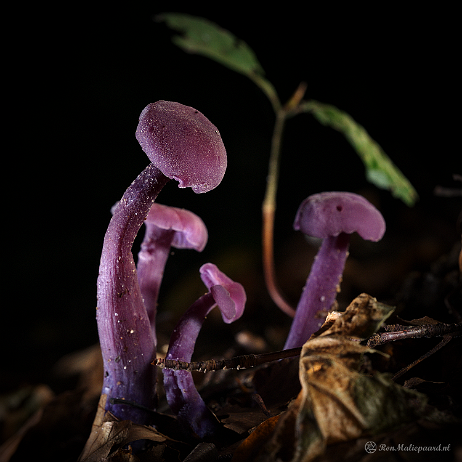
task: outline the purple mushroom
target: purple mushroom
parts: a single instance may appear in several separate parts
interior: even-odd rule
[[[223,273],[214,264],[208,263],[200,268],[201,277],[209,292],[198,299],[183,315],[172,334],[166,359],[190,362],[194,349],[196,340],[202,325],[207,315],[215,306],[219,307],[224,323],[230,323],[238,319],[243,313],[247,296],[242,285],[233,281]],[[177,416],[179,421],[188,426],[201,438],[212,435],[220,429],[219,423],[211,411],[207,407],[196,389],[191,372],[186,370],[176,370],[164,369],[164,386],[167,400],[171,409]]]
[[[135,238],[159,192],[170,179],[179,180],[179,187],[190,187],[197,193],[205,192],[214,188],[220,183],[226,168],[226,152],[218,130],[205,116],[195,109],[175,102],[159,101],[147,106],[141,113],[135,136],[151,162],[128,188],[115,208],[104,239],[97,285],[97,323],[104,364],[103,394],[107,395],[106,410],[112,412],[117,418],[143,424],[149,422],[149,412],[129,404],[119,404],[120,400],[134,402],[148,409],[154,409],[156,404],[156,368],[150,365],[156,354],[155,342],[150,323],[140,292],[135,264],[131,250]]]
[[[349,192],[325,192],[310,196],[302,202],[297,212],[293,227],[307,235],[323,239],[322,244],[316,256],[307,281],[297,307],[296,312],[284,349],[301,347],[322,324],[324,319],[317,317],[318,311],[328,312],[334,302],[338,291],[349,248],[350,236],[353,232],[357,232],[363,239],[377,241],[381,239],[385,231],[385,222],[379,211],[363,197]]]
[[[179,249],[194,249],[200,252],[204,249],[208,238],[207,228],[201,218],[195,214],[187,210],[154,203],[151,208],[145,221],[146,230],[138,257],[137,268],[138,280],[143,301],[148,315],[155,341],[156,337],[156,326],[155,322],[157,307],[157,300],[165,266],[172,247]]]

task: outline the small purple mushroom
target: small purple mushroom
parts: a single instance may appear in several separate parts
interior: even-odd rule
[[[141,114],[135,136],[151,162],[128,188],[115,208],[104,239],[97,285],[97,323],[104,364],[103,394],[107,395],[106,409],[122,420],[128,419],[140,424],[149,423],[149,412],[129,404],[114,403],[113,399],[132,401],[149,409],[154,409],[156,404],[156,368],[150,365],[156,354],[155,342],[150,323],[141,295],[134,261],[131,249],[136,236],[158,194],[170,178],[178,180],[181,187],[190,187],[198,193],[213,189],[220,183],[226,168],[226,151],[217,128],[202,114],[195,109],[175,102],[160,101],[147,105]]]
[[[198,334],[207,315],[215,306],[219,307],[224,323],[230,323],[238,319],[243,313],[247,296],[242,285],[233,281],[223,273],[214,264],[208,263],[200,268],[201,277],[209,292],[198,299],[183,315],[172,334],[166,359],[190,362]],[[220,428],[219,423],[213,414],[205,404],[195,386],[191,372],[186,370],[176,370],[164,369],[164,386],[167,400],[171,409],[177,416],[179,421],[188,426],[201,438],[215,434]]]
[[[195,193],[202,193],[213,189],[221,182],[225,172],[227,164],[226,152],[218,129],[201,113],[196,109],[175,102],[163,101],[158,101],[147,106],[141,113],[136,133],[136,138],[144,151],[150,159],[165,176],[178,181],[180,188],[191,187]]]
[[[325,192],[310,196],[302,202],[297,212],[293,228],[307,235],[323,239],[322,244],[316,256],[307,281],[297,307],[295,316],[284,349],[301,347],[322,324],[323,320],[316,316],[319,311],[328,311],[334,303],[347,257],[351,233],[357,232],[363,239],[377,241],[381,239],[385,231],[385,222],[379,211],[363,197],[353,193],[345,192]]]
[[[157,300],[165,266],[172,247],[179,249],[194,249],[199,252],[203,250],[207,242],[208,236],[207,229],[201,218],[195,214],[187,210],[154,203],[151,208],[145,222],[146,231],[138,255],[137,269],[139,286],[146,310],[151,323],[154,339],[156,339],[156,322]]]

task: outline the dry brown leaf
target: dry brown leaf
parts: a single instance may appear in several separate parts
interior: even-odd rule
[[[161,443],[169,439],[151,427],[135,424],[130,421],[118,421],[109,413],[104,411],[107,395],[102,395],[98,407],[97,415],[94,421],[91,434],[79,459],[79,462],[88,462],[105,461],[110,453],[134,441],[145,439]],[[125,459],[130,461],[130,458]]]
[[[269,418],[256,427],[256,428],[239,446],[233,455],[232,462],[252,462],[264,444],[265,444],[272,434],[280,416],[275,416]]]
[[[278,460],[289,460],[293,462],[309,462],[324,452],[327,445],[351,440],[367,434],[373,434],[401,424],[419,415],[426,401],[423,395],[395,384],[387,375],[376,373],[371,376],[360,373],[359,369],[364,352],[373,351],[358,342],[373,333],[393,311],[392,307],[378,303],[375,299],[363,293],[354,300],[343,314],[337,317],[304,345],[299,361],[299,376],[302,387],[300,394],[287,411],[279,420],[271,439],[256,460],[260,462]],[[291,434],[293,442],[290,448]]]
[[[379,329],[384,322],[394,311],[394,307],[379,302],[374,298],[367,294],[363,293],[354,299],[343,313],[336,313],[331,322],[326,322],[317,333],[314,334],[311,338],[322,336],[338,334],[344,337],[355,337],[359,339],[364,339],[369,337]]]

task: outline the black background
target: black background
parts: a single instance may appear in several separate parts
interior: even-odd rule
[[[166,275],[166,284],[207,261],[225,260],[224,253],[259,251],[261,214],[271,133],[274,119],[270,104],[261,91],[245,77],[203,57],[186,54],[171,43],[172,32],[152,18],[164,11],[178,11],[208,18],[234,33],[252,47],[284,103],[302,80],[308,83],[306,97],[338,106],[362,124],[417,188],[421,199],[412,211],[385,191],[380,191],[366,183],[362,163],[340,134],[322,126],[305,114],[288,122],[284,143],[278,198],[276,255],[279,259],[285,241],[293,238],[292,223],[298,204],[311,193],[327,190],[373,191],[391,231],[399,234],[400,222],[393,221],[409,212],[425,218],[418,225],[425,228],[437,219],[443,221],[448,236],[456,240],[455,222],[460,202],[433,197],[434,186],[458,187],[451,175],[461,172],[459,138],[459,52],[454,11],[436,6],[407,11],[390,7],[350,7],[313,4],[262,9],[231,3],[202,7],[166,2],[103,4],[68,3],[51,7],[24,7],[3,18],[10,27],[5,69],[9,83],[4,88],[7,115],[4,130],[4,236],[6,285],[2,316],[3,386],[8,387],[29,380],[44,380],[52,364],[65,353],[96,343],[96,282],[101,246],[113,204],[148,162],[134,138],[139,113],[149,103],[161,99],[177,101],[198,108],[219,128],[228,151],[228,172],[218,189],[201,196],[169,184],[159,197],[160,202],[189,209],[201,215],[209,229],[209,243],[202,255],[176,254]],[[198,291],[204,291],[197,276]]]

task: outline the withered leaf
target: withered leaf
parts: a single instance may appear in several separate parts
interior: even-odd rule
[[[379,302],[374,298],[367,294],[363,293],[354,299],[343,313],[339,313],[333,318],[332,322],[327,321],[318,332],[311,337],[323,335],[332,335],[337,334],[346,337],[355,337],[360,339],[364,339],[369,337],[379,329],[384,322],[393,312],[395,308]]]
[[[92,431],[90,436],[78,461],[83,462],[106,461],[110,453],[134,441],[145,439],[161,443],[169,439],[151,427],[135,424],[130,421],[117,421],[111,414],[104,411],[107,395],[102,395],[98,407],[97,415],[93,424]]]
[[[252,462],[260,450],[262,446],[266,442],[273,432],[276,425],[280,417],[281,416],[274,416],[267,419],[255,428],[255,429],[239,446],[233,454],[232,462]]]
[[[307,342],[302,349],[299,365],[299,374],[302,390],[287,412],[280,418],[273,435],[256,461],[265,461],[281,459],[293,462],[309,462],[324,452],[327,445],[355,439],[367,434],[374,434],[401,424],[420,415],[426,403],[424,395],[395,384],[388,375],[377,373],[367,375],[359,372],[363,354],[374,350],[360,344],[359,340],[366,338],[377,330],[387,317],[393,312],[393,308],[379,303],[370,295],[362,294],[350,304],[345,312],[337,316]],[[285,444],[290,433],[294,435],[294,442],[290,450]]]

